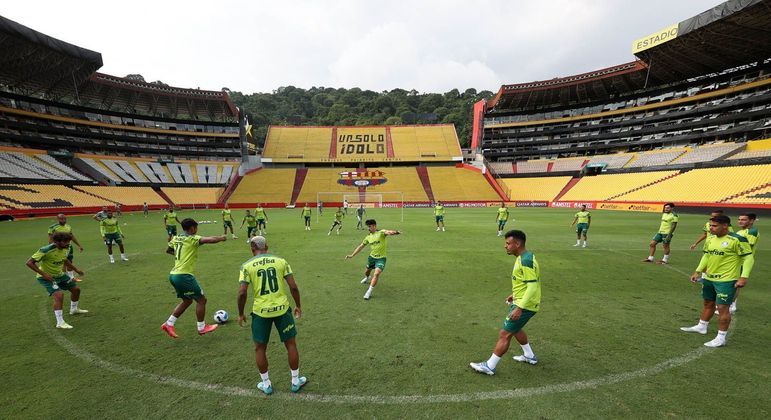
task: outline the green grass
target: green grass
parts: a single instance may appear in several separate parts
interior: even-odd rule
[[[159,382],[159,377],[251,390],[258,379],[249,330],[231,322],[208,336],[197,337],[192,308],[176,323],[180,340],[170,340],[159,328],[178,301],[166,279],[173,260],[164,253],[166,236],[159,213],[123,215],[126,250],[131,261],[108,264],[96,222],[85,216],[69,219],[86,250],[74,259],[85,272],[80,305],[92,312],[83,317],[64,316],[75,328],[69,331],[54,330],[49,298],[23,263],[45,240],[50,219],[0,223],[0,258],[2,293],[0,300],[5,327],[0,342],[3,371],[0,418],[191,417],[413,418],[530,417],[697,417],[768,418],[771,365],[768,359],[771,243],[761,235],[753,275],[741,298],[728,346],[700,354],[694,361],[608,385],[603,378],[646,369],[697,350],[716,333],[714,320],[708,336],[682,334],[677,327],[695,324],[701,304],[700,290],[687,281],[701,255],[687,247],[699,234],[706,216],[683,215],[676,233],[670,266],[643,264],[648,242],[658,226],[658,214],[595,211],[588,249],[574,249],[575,235],[569,226],[574,211],[554,209],[514,209],[510,225],[528,233],[528,246],[540,262],[543,285],[542,311],[525,327],[540,362],[536,367],[516,363],[509,358],[521,351],[515,343],[493,378],[473,373],[467,363],[488,358],[505,314],[504,298],[510,293],[513,258],[505,254],[502,238],[495,237],[495,209],[447,209],[447,233],[435,232],[431,210],[405,210],[403,223],[398,210],[369,210],[383,228],[400,228],[405,235],[389,238],[388,265],[371,301],[361,299],[366,287],[359,284],[367,254],[343,261],[364,236],[349,216],[342,235],[326,236],[332,217],[329,211],[310,232],[304,232],[298,210],[268,210],[270,251],[289,260],[302,293],[304,317],[298,321],[301,373],[311,380],[302,393],[330,397],[324,401],[290,400],[287,355],[274,330],[268,352],[276,395],[271,397],[231,395]],[[218,309],[227,309],[235,319],[239,265],[251,256],[243,238],[201,248],[197,276],[209,300],[207,319]],[[485,400],[478,393],[556,386],[601,378],[593,388]],[[217,224],[200,226],[200,235],[222,234],[218,212],[180,212],[182,217],[217,220]],[[385,397],[387,404],[344,401],[336,396]],[[466,402],[434,402],[435,395],[465,396]],[[757,224],[762,234],[771,230],[763,219]],[[233,211],[239,225],[242,211]],[[391,398],[412,395],[414,400]]]

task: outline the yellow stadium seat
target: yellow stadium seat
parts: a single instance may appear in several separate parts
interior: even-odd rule
[[[200,204],[205,205],[212,204],[216,204],[224,188],[190,187],[164,187],[160,189],[167,195],[175,205],[188,205],[192,204],[196,205]]]
[[[556,177],[540,177],[518,178],[502,178],[500,179],[507,188],[510,195],[510,200],[521,201],[549,201],[553,200],[572,178],[571,176],[558,176]]]
[[[642,201],[659,202],[663,201],[682,202],[717,202],[743,192],[768,184],[771,180],[771,164],[759,165],[695,169],[666,180],[616,198],[613,201]]]
[[[656,171],[654,172],[631,173],[617,174],[610,174],[594,176],[586,176],[580,179],[560,200],[569,201],[603,201],[615,196],[675,174],[679,171]]]
[[[112,186],[77,186],[76,188],[98,196],[103,197],[111,201],[117,202],[126,205],[142,205],[145,201],[149,205],[166,205],[168,203],[150,187],[134,187]]]
[[[233,203],[255,203],[259,202],[272,203],[289,203],[291,199],[294,182],[296,173],[296,169],[284,169],[264,168],[245,175],[227,201]]]
[[[427,167],[432,190],[435,199],[442,201],[498,201],[502,199],[481,173],[471,169],[450,167]]]
[[[758,204],[771,205],[771,185],[758,189],[749,193],[741,194],[738,196],[730,199],[725,202],[731,203],[754,204]]]
[[[58,207],[91,207],[110,206],[114,203],[65,186],[59,185],[16,184],[12,185],[0,185],[0,204],[10,208],[21,209],[47,208]]]

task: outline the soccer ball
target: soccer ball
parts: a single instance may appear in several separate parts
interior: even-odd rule
[[[229,318],[229,313],[224,310],[217,310],[214,314],[213,318],[214,318],[215,322],[220,323],[218,324],[223,324],[227,322]]]

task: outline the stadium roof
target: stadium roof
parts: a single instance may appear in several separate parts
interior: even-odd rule
[[[683,81],[689,78],[718,72],[746,64],[761,62],[771,56],[771,0],[730,0],[711,9],[650,36],[637,41],[633,49],[638,60],[609,68],[551,80],[501,86],[496,96],[488,104],[488,108],[494,112],[504,112],[571,106],[594,101],[602,101],[646,88]]]
[[[56,96],[55,92],[64,89],[71,90],[85,82],[93,73],[103,65],[101,54],[48,36],[6,18],[0,16],[0,51],[4,51],[0,58],[0,85],[5,85],[4,89],[27,95]]]

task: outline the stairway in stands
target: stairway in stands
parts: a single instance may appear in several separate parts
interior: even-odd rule
[[[581,178],[575,177],[574,177],[566,184],[558,194],[552,201],[559,201],[561,197],[565,195],[580,179]]]
[[[308,168],[297,168],[290,202],[290,206],[295,204],[300,193],[306,177],[308,172]]]
[[[683,171],[665,177],[649,183],[643,185],[622,193],[613,196],[606,199],[605,201],[611,201],[615,199],[623,196],[630,193],[667,180],[682,174],[687,171]]]
[[[727,197],[720,200],[717,202],[723,203],[731,200],[751,193],[755,191],[763,189],[768,187],[771,186],[771,183],[768,183],[761,185],[741,192]]]
[[[416,166],[416,170],[422,185],[428,198],[431,202],[435,202],[434,195],[432,190],[428,173],[427,167],[423,166]]]

